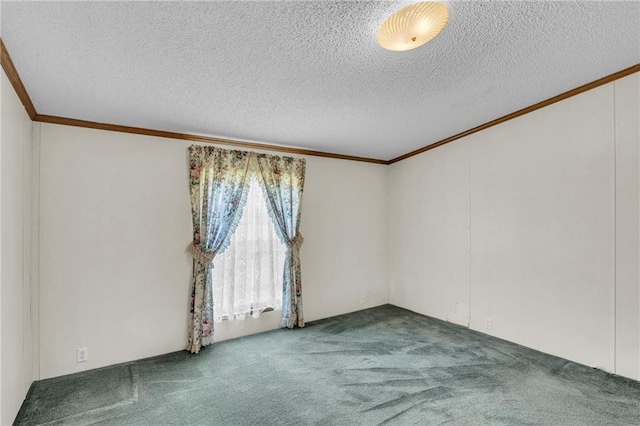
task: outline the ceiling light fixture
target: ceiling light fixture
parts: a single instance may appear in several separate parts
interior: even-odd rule
[[[419,2],[400,9],[386,19],[379,28],[377,34],[377,41],[380,46],[388,50],[397,51],[407,51],[421,46],[433,39],[441,31],[448,21],[448,12],[446,7],[443,3],[431,2]]]

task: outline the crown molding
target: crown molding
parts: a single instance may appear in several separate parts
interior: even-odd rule
[[[0,38],[1,55],[0,60],[2,66],[14,89],[32,121],[39,122],[127,133],[160,137],[231,146],[260,150],[274,151],[293,154],[321,157],[363,162],[386,165],[388,161],[378,159],[355,156],[312,150],[237,140],[212,137],[208,136],[174,132],[113,124],[103,123],[63,117],[39,114],[36,110],[24,86],[2,39]]]
[[[356,161],[387,165],[387,161],[383,160],[325,152],[267,144],[250,142],[199,135],[127,126],[89,121],[55,116],[37,114],[33,120],[38,122],[88,128],[126,133],[160,137],[231,146],[260,150],[265,150],[282,152],[286,153]]]
[[[2,39],[0,37],[0,63],[13,87],[15,91],[25,108],[29,117],[33,120],[37,113],[33,104],[20,78]]]
[[[604,77],[560,94],[530,106],[488,122],[473,128],[428,145],[387,161],[387,164],[392,164],[414,156],[470,135],[526,114],[587,91],[640,71],[640,63]]]
[[[198,135],[96,122],[56,116],[38,114],[21,80],[1,37],[0,46],[1,50],[0,61],[3,68],[32,121],[119,132],[168,138],[215,144],[281,152],[287,153],[363,162],[386,165],[390,165],[494,126],[603,85],[635,73],[640,72],[640,63],[565,92],[525,108],[428,145],[389,160],[385,160],[289,147],[260,143]]]

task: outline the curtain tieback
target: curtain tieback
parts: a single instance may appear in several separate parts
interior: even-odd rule
[[[213,251],[203,250],[200,247],[199,243],[192,241],[187,248],[187,252],[193,257],[195,261],[204,265],[208,265],[213,266],[212,264],[215,254]]]
[[[298,232],[294,238],[290,240],[290,242],[291,246],[296,248],[299,250],[303,243],[304,239],[301,233]]]

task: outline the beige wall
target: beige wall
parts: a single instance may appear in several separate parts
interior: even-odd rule
[[[1,237],[0,260],[0,298],[1,302],[0,325],[1,356],[0,367],[0,424],[12,424],[33,379],[31,336],[31,299],[30,294],[31,240],[31,134],[32,124],[4,72],[1,72],[1,115],[0,168],[0,231]]]
[[[618,374],[640,380],[640,315],[639,254],[639,178],[640,112],[640,73],[615,81],[615,106],[616,180],[616,243],[615,340],[615,370]]]
[[[191,219],[187,175],[187,142],[183,141],[55,125],[41,124],[40,237],[40,359],[41,379],[184,349],[186,342],[191,263],[185,249],[191,238]],[[387,303],[387,229],[386,166],[309,156],[300,229],[306,239],[301,252],[305,317],[309,321]],[[279,327],[279,314],[264,314],[259,320],[225,322],[217,326],[217,339],[221,340]],[[83,345],[89,348],[89,362],[76,364],[75,350]]]
[[[639,73],[475,134],[391,166],[390,171],[390,276],[391,302],[424,314],[464,324],[465,307],[469,306],[470,328],[565,358],[637,379],[639,375],[638,290],[638,89]]]
[[[390,216],[389,244],[390,248],[390,302],[408,309],[465,326],[469,324],[469,228],[469,163],[468,158],[469,144],[467,138],[430,151],[428,155],[415,156],[390,166],[389,194]]]

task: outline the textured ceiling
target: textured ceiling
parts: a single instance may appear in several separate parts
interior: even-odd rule
[[[387,160],[517,110],[640,62],[640,2],[448,2],[450,20],[440,35],[421,48],[407,52],[383,51],[375,42],[376,28],[389,14],[410,2],[301,1],[291,2],[1,2],[1,35],[38,113],[101,122],[277,144]]]

